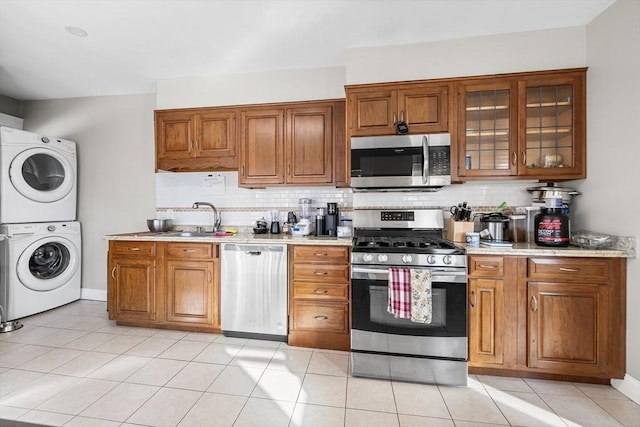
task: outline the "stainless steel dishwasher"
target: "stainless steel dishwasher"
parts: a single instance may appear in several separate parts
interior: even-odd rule
[[[225,336],[230,336],[287,341],[288,296],[287,245],[223,243],[221,265],[221,328]]]

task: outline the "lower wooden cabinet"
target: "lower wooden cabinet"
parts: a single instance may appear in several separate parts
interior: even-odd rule
[[[201,331],[220,332],[219,311],[219,273],[220,269],[218,244],[209,243],[179,242],[151,242],[111,241],[109,245],[109,317],[121,324]]]
[[[626,260],[621,258],[519,257],[515,256],[469,256],[469,372],[495,374],[516,372],[520,375],[584,381],[605,381],[612,378],[623,378],[625,371],[625,318]]]
[[[197,253],[199,249],[205,252],[211,252],[212,244],[192,243],[188,244],[180,243],[168,243],[165,280],[166,286],[166,321],[177,324],[200,324],[219,328],[220,324],[218,307],[219,299],[219,258],[211,258],[211,254],[201,255],[202,260],[198,260],[190,253]],[[187,256],[183,258],[171,259],[171,248],[175,245],[181,245]]]
[[[349,248],[344,246],[325,246],[300,245],[289,247],[290,309],[288,345],[296,346],[343,350],[350,350],[349,315]]]
[[[473,363],[488,363],[502,365],[504,358],[504,337],[505,333],[504,304],[504,297],[503,293],[504,283],[503,279],[489,279],[475,278],[469,279],[470,305],[469,314],[470,334],[474,339],[469,341],[469,360]]]
[[[109,258],[108,299],[109,319],[120,319],[124,321],[154,321],[156,317],[156,242],[121,242],[110,242]]]

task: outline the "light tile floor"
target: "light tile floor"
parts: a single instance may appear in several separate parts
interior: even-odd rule
[[[24,329],[0,335],[0,418],[40,424],[89,427],[112,426],[319,426],[475,427],[490,426],[621,426],[640,427],[640,407],[610,386],[486,376],[470,376],[468,387],[448,387],[350,377],[349,353],[291,347],[282,343],[232,338],[216,335],[117,326],[108,320],[105,302],[82,300],[48,312],[23,319]]]

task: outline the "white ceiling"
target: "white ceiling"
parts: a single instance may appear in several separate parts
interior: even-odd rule
[[[0,0],[0,94],[20,100],[50,99],[89,96],[148,93],[154,92],[157,79],[345,65],[346,51],[351,48],[414,43],[495,34],[586,25],[616,0],[288,0]],[[80,27],[88,32],[88,38],[76,37],[64,30],[66,26]]]

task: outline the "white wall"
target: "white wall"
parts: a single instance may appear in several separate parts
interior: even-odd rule
[[[107,243],[103,235],[146,229],[145,219],[155,217],[154,190],[154,145],[153,122],[154,95],[134,95],[25,102],[23,106],[25,114],[25,129],[46,135],[65,138],[76,142],[78,151],[78,219],[81,223],[83,234],[83,270],[82,275],[83,297],[105,298],[107,286]]]
[[[640,239],[640,230],[636,213],[640,211],[640,192],[638,188],[638,173],[640,154],[640,146],[638,134],[638,122],[640,118],[640,27],[640,1],[618,0],[587,26],[588,94],[588,133],[587,156],[588,178],[579,183],[578,187],[582,194],[577,200],[576,223],[583,228],[619,235],[635,236],[636,242]],[[632,379],[628,378],[625,383],[635,384],[635,392],[626,393],[640,404],[640,309],[640,259],[628,259],[627,294],[627,372]],[[626,387],[620,383],[617,387]]]
[[[234,105],[327,99],[344,98],[345,67],[329,67],[327,68],[275,71],[270,72],[188,78],[168,79],[159,80],[157,84],[157,109],[192,107]]]
[[[579,67],[585,66],[585,27],[580,27],[560,29],[506,34],[418,44],[353,49],[347,52],[347,84],[468,76]]]

